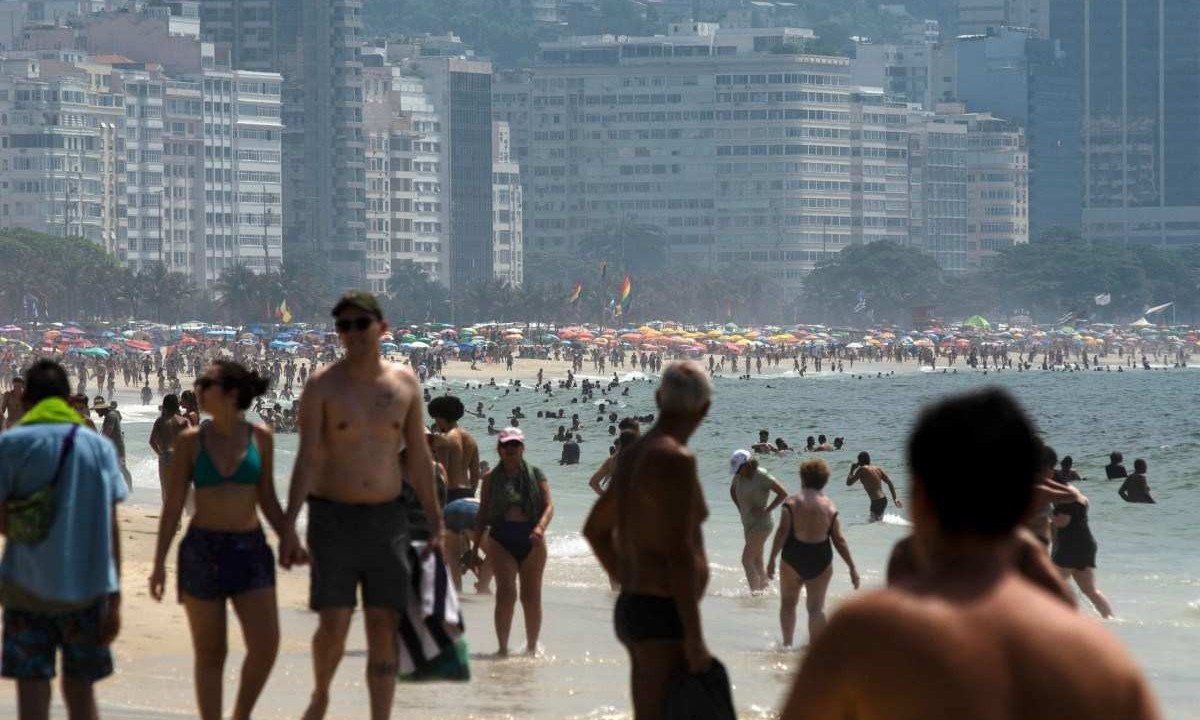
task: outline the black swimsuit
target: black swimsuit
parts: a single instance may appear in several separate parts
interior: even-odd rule
[[[831,540],[827,534],[825,540],[814,543],[803,542],[795,538],[794,529],[789,533],[782,550],[782,560],[795,570],[802,580],[811,580],[821,575],[832,564],[833,554]],[[791,512],[786,504],[784,508]]]
[[[1090,530],[1088,522],[1088,506],[1075,502],[1054,505],[1054,513],[1068,515],[1071,519],[1070,523],[1059,529],[1056,534],[1052,554],[1052,560],[1058,566],[1070,569],[1084,570],[1096,567],[1097,544]]]

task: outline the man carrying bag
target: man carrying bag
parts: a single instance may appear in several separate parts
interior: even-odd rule
[[[18,425],[0,436],[0,529],[7,537],[0,572],[0,602],[3,606],[3,648],[0,675],[18,680],[18,716],[23,719],[49,717],[50,682],[56,675],[56,653],[62,649],[63,697],[70,718],[97,718],[94,683],[113,673],[110,645],[119,630],[119,538],[115,506],[128,494],[112,442],[83,426],[84,421],[67,403],[71,385],[61,365],[45,359],[34,364],[26,374],[24,401],[27,411]]]

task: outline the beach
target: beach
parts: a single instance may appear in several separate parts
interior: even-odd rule
[[[959,366],[958,374],[920,371],[914,363],[887,362],[798,377],[785,364],[747,380],[717,377],[712,411],[693,441],[711,517],[704,528],[713,579],[702,607],[707,645],[729,668],[740,718],[770,718],[778,710],[802,651],[779,648],[777,589],[751,597],[740,568],[741,528],[728,496],[728,456],[765,428],[798,448],[810,433],[847,437],[846,451],[824,455],[834,469],[828,493],[841,510],[846,536],[867,588],[882,586],[887,553],[906,532],[905,511],[890,510],[883,523],[867,524],[865,494],[841,482],[855,452],[867,449],[907,493],[902,443],[918,406],[939,395],[997,383],[1017,394],[1060,454],[1073,454],[1092,503],[1092,524],[1100,545],[1098,581],[1113,602],[1119,619],[1104,625],[1120,637],[1146,671],[1170,719],[1200,718],[1196,703],[1200,672],[1190,660],[1200,639],[1200,558],[1191,550],[1195,533],[1189,500],[1200,483],[1200,436],[1191,423],[1196,370],[1101,372],[975,372]],[[545,616],[540,657],[496,659],[491,597],[468,591],[463,600],[473,678],[466,684],[399,685],[395,718],[629,718],[628,660],[612,633],[611,610],[615,597],[579,532],[594,497],[585,480],[608,453],[607,423],[574,392],[555,390],[553,397],[504,386],[516,378],[528,387],[540,367],[548,380],[564,377],[570,364],[518,360],[511,374],[498,364],[471,371],[467,363],[450,362],[442,380],[427,385],[433,395],[450,388],[471,409],[480,401],[501,427],[513,407],[522,406],[529,458],[550,477],[557,513],[547,535],[550,552],[544,591]],[[97,687],[104,717],[195,717],[188,629],[182,608],[175,601],[174,546],[168,560],[168,595],[160,605],[147,592],[159,503],[154,461],[145,441],[157,411],[123,390],[118,393],[135,487],[132,499],[121,508],[123,551],[123,631],[115,646],[117,674]],[[304,709],[312,686],[309,644],[317,619],[307,610],[308,570],[277,573],[282,637],[281,655],[255,714],[262,718],[296,718]],[[362,718],[366,707],[364,637],[356,621],[331,695],[330,718]],[[1128,506],[1116,498],[1115,487],[1097,479],[1112,449],[1148,459],[1157,506]],[[616,369],[630,395],[611,398],[618,415],[653,413],[653,384],[641,373]],[[581,465],[558,466],[559,446],[549,438],[576,413],[584,424]],[[285,492],[295,454],[295,435],[278,435],[275,473],[279,490]],[[763,458],[763,466],[794,492],[799,455]],[[231,703],[241,656],[241,642],[231,615],[226,703]],[[483,459],[496,463],[494,443],[484,430],[486,418],[466,417],[462,424],[479,438]],[[830,592],[831,610],[854,592],[838,559]],[[0,713],[15,707],[15,685],[0,682]],[[524,638],[519,609],[512,630],[516,647]],[[567,420],[535,416],[562,409]],[[587,363],[581,377],[612,377],[592,370]],[[802,621],[797,643],[807,642]]]

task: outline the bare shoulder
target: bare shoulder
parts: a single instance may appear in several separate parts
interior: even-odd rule
[[[311,392],[321,392],[329,385],[335,381],[340,372],[340,362],[323,366],[313,371],[306,382],[304,390],[304,396],[306,396]]]
[[[198,446],[200,431],[199,426],[191,426],[180,431],[175,440],[174,447],[174,451],[186,453],[191,452],[194,448]]]
[[[262,423],[251,422],[250,424],[255,439],[260,445],[273,443],[273,434],[270,428]]]

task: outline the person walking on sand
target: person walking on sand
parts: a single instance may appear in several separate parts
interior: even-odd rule
[[[0,532],[6,536],[0,571],[0,602],[3,606],[3,648],[0,675],[17,681],[17,717],[23,720],[39,720],[50,717],[51,682],[55,675],[57,653],[62,653],[62,696],[71,720],[91,720],[98,717],[94,684],[114,673],[111,645],[120,630],[120,536],[116,507],[128,494],[112,443],[83,426],[83,419],[66,403],[72,389],[64,368],[50,359],[35,362],[25,374],[22,416],[17,425],[0,435]]]
[[[519,428],[509,427],[500,432],[497,445],[500,461],[483,479],[474,535],[473,565],[478,565],[478,553],[485,531],[488,535],[487,554],[492,563],[496,583],[494,621],[500,657],[508,655],[508,642],[519,588],[527,639],[525,653],[536,655],[542,620],[542,580],[547,558],[545,532],[554,514],[549,483],[542,471],[524,460],[525,436]]]
[[[307,546],[311,561],[309,606],[318,613],[318,626],[312,642],[314,689],[304,720],[323,719],[328,706],[330,685],[344,653],[347,636],[361,585],[367,645],[367,682],[372,720],[383,720],[391,715],[396,683],[398,611],[405,607],[410,575],[407,563],[408,532],[399,449],[408,448],[406,475],[415,490],[430,527],[429,552],[441,553],[443,523],[435,492],[432,456],[426,440],[420,388],[411,370],[380,359],[380,338],[388,329],[375,296],[355,290],[342,296],[333,309],[334,325],[346,354],[312,374],[301,397],[299,440],[279,554],[284,569],[308,559],[294,528],[304,502],[308,504]]]
[[[830,475],[829,466],[821,459],[810,459],[800,465],[801,492],[788,497],[782,505],[781,521],[773,542],[767,572],[768,578],[774,578],[777,558],[781,552],[783,561],[780,574],[780,621],[784,647],[792,647],[796,621],[796,611],[801,589],[805,589],[810,643],[827,625],[824,610],[826,594],[832,575],[833,548],[848,566],[851,582],[855,589],[859,588],[860,580],[847,543],[842,533],[836,506],[823,492]]]
[[[760,592],[766,588],[768,579],[763,557],[766,543],[773,528],[771,513],[787,498],[787,491],[778,481],[760,467],[758,461],[749,451],[740,449],[733,453],[730,460],[732,479],[730,487],[730,498],[739,512],[744,534],[744,546],[742,556],[742,563],[750,592]],[[773,491],[775,498],[769,498]]]
[[[177,438],[185,430],[190,427],[190,423],[180,412],[180,405],[177,395],[169,394],[164,397],[160,415],[152,427],[149,439],[149,445],[158,458],[158,472],[160,487],[164,501],[166,497],[166,485],[169,467]]]
[[[227,603],[232,605],[240,623],[246,648],[232,719],[248,720],[273,667],[278,651],[280,634],[275,586],[275,559],[259,522],[259,510],[278,534],[285,530],[283,512],[274,488],[272,432],[264,425],[249,423],[244,417],[254,398],[266,392],[269,381],[231,360],[217,360],[194,383],[201,406],[212,418],[197,428],[188,428],[184,417],[175,415],[185,428],[179,431],[166,482],[149,592],[157,602],[164,598],[166,579],[165,561],[179,523],[190,487],[194,487],[194,506],[189,527],[179,547],[177,566],[178,601],[184,605],[193,641],[195,683],[199,717],[203,720],[222,720],[224,672],[227,653]]]
[[[711,389],[705,371],[693,361],[668,364],[662,374],[655,397],[660,413],[657,423],[641,438],[620,454],[609,489],[596,501],[584,527],[584,534],[611,581],[622,589],[613,612],[617,637],[630,653],[632,697],[637,720],[658,720],[665,717],[667,697],[673,678],[681,672],[706,673],[715,662],[704,640],[699,605],[709,580],[709,568],[703,542],[702,526],[708,515],[695,458],[686,444],[710,409]]]
[[[1057,720],[1064,717],[1157,720],[1160,715],[1149,685],[1130,655],[1110,633],[1022,576],[1016,567],[1011,539],[1030,508],[1040,469],[1040,445],[1032,425],[1019,405],[1004,391],[992,389],[948,398],[923,410],[909,437],[907,451],[912,480],[911,512],[915,545],[924,569],[888,589],[866,593],[843,604],[808,650],[781,713],[782,720],[960,720],[967,717],[997,720]],[[847,668],[888,667],[885,673],[847,672]],[[988,489],[986,502],[980,502],[980,487]]]
[[[857,461],[853,463],[847,476],[846,485],[851,486],[860,481],[870,500],[870,522],[877,522],[882,520],[887,507],[887,498],[883,492],[882,485],[886,484],[890,492],[893,502],[897,508],[903,508],[903,504],[898,497],[893,483],[882,467],[871,464],[870,455],[865,451],[858,454]]]
[[[126,464],[126,452],[121,413],[117,409],[117,403],[107,401],[103,396],[97,395],[93,400],[92,408],[102,419],[100,433],[112,441],[116,450],[119,464],[129,489],[132,490],[132,475]]]

